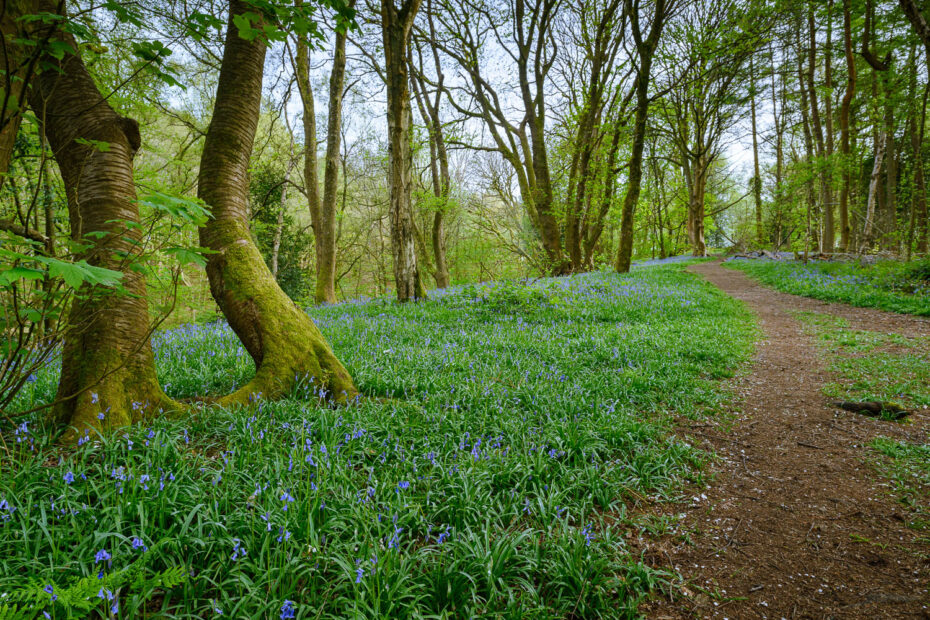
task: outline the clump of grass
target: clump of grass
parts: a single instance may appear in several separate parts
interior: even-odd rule
[[[750,352],[754,327],[743,307],[676,266],[636,270],[632,275],[598,274],[542,280],[526,292],[500,291],[500,285],[454,289],[431,301],[401,305],[379,300],[312,309],[312,315],[356,380],[364,396],[339,410],[321,406],[314,378],[306,378],[287,399],[234,410],[202,409],[184,420],[160,420],[101,437],[89,437],[73,450],[53,445],[38,419],[4,429],[13,454],[0,471],[0,604],[62,619],[90,612],[127,617],[397,617],[632,617],[643,596],[668,576],[645,567],[624,540],[627,509],[640,500],[675,496],[685,481],[699,475],[702,453],[668,434],[673,413],[696,416],[715,409],[726,396],[715,378],[731,375]],[[226,391],[248,379],[253,364],[227,326],[220,323],[161,332],[154,341],[159,377],[174,398]],[[23,392],[21,406],[53,397],[56,371],[51,367]],[[100,588],[87,595],[86,584],[99,579]]]
[[[764,283],[784,292],[823,300],[917,315],[930,316],[930,259],[910,263],[897,261],[881,261],[868,265],[852,262],[813,262],[806,264],[794,261],[731,260],[725,265],[742,271]]]
[[[912,444],[900,442],[881,436],[870,443],[870,447],[886,458],[877,461],[877,467],[891,482],[893,490],[898,499],[910,512],[909,526],[923,530],[930,529],[930,445]]]
[[[865,401],[891,402],[908,409],[930,408],[930,339],[923,337],[909,338],[896,334],[850,329],[847,321],[838,317],[814,313],[798,313],[799,317],[817,337],[819,344],[829,352],[829,368],[836,376],[838,380],[825,384],[823,392],[835,400],[860,402]]]

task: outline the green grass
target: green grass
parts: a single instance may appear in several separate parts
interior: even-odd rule
[[[686,481],[700,479],[704,454],[669,433],[675,415],[713,416],[728,396],[719,383],[749,357],[755,327],[742,306],[678,266],[638,269],[626,277],[607,273],[538,281],[529,289],[513,284],[462,287],[427,302],[399,305],[382,300],[312,309],[311,314],[355,378],[364,396],[347,408],[321,407],[311,378],[286,400],[238,410],[204,409],[182,420],[158,420],[65,450],[51,444],[38,421],[4,431],[12,455],[0,473],[0,602],[57,618],[103,613],[117,601],[119,617],[210,617],[259,618],[287,616],[286,600],[294,602],[296,617],[497,618],[631,617],[644,596],[669,576],[646,567],[624,541],[632,508],[638,501],[676,497]],[[190,326],[159,334],[155,340],[159,376],[174,397],[224,392],[249,379],[253,363],[226,326]],[[21,396],[20,407],[52,397],[56,372],[49,368]]]
[[[809,327],[828,356],[831,371],[837,375],[837,380],[824,386],[825,394],[838,400],[859,402],[864,401],[894,402],[908,409],[926,411],[930,406],[930,338],[922,337],[909,338],[896,334],[850,329],[846,319],[818,313],[797,313],[798,318]],[[910,512],[909,524],[919,529],[930,529],[930,445],[904,443],[880,436],[868,445],[880,455],[874,462],[879,473],[889,480],[894,495]]]
[[[845,401],[872,401],[893,402],[909,409],[924,409],[930,406],[930,338],[908,338],[901,335],[850,329],[846,320],[839,317],[813,313],[798,313],[798,317],[809,326],[821,345],[829,354],[829,368],[838,379],[825,385],[824,393],[832,398]]]
[[[902,313],[930,316],[930,259],[908,263],[896,261],[880,261],[872,265],[843,262],[812,262],[806,265],[800,262],[788,261],[736,260],[725,263],[728,267],[741,270],[756,279],[783,292],[834,302],[839,302],[864,307],[872,307]]]
[[[909,526],[923,530],[930,529],[930,445],[910,444],[899,442],[889,438],[881,437],[870,442],[871,447],[886,458],[877,462],[878,469],[890,480],[894,492],[900,503],[906,507],[910,513]]]

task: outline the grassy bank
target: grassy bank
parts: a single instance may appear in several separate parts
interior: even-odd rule
[[[725,263],[727,267],[738,269],[758,280],[783,292],[829,301],[916,315],[930,316],[930,260],[910,262],[883,261],[870,265],[842,262],[812,262],[807,264],[791,261],[736,260]]]

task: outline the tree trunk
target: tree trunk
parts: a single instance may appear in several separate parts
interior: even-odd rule
[[[413,72],[411,82],[421,115],[428,128],[430,152],[430,170],[434,196],[438,202],[435,207],[431,233],[431,243],[435,266],[434,277],[438,289],[443,289],[450,285],[450,274],[448,268],[444,224],[445,215],[449,202],[451,190],[451,177],[440,109],[441,98],[444,91],[444,75],[436,46],[431,45],[436,74],[435,99],[431,102],[426,92],[425,83],[421,75],[416,73],[411,54],[410,65]],[[431,39],[436,38],[431,4],[427,3],[427,13]]]
[[[925,84],[919,101],[916,97],[917,87],[917,72],[916,51],[912,49],[912,57],[910,67],[910,84],[908,98],[911,102],[909,113],[908,131],[913,155],[913,168],[911,190],[912,195],[909,228],[907,238],[907,256],[909,261],[914,244],[914,237],[916,232],[916,250],[918,254],[926,254],[928,249],[928,219],[927,200],[922,147],[926,120],[927,99],[930,94],[930,80]],[[930,64],[930,52],[926,59]]]
[[[613,202],[616,186],[616,181],[614,171],[620,144],[620,140],[623,133],[619,127],[615,127],[610,148],[607,155],[606,170],[607,170],[606,187],[602,197],[598,215],[594,223],[588,229],[584,244],[584,263],[589,270],[594,268],[594,253],[603,232],[606,216]]]
[[[760,172],[756,115],[755,86],[755,78],[753,57],[750,55],[750,78],[751,82],[750,87],[750,98],[751,124],[753,148],[753,158],[754,174],[752,184],[752,188],[755,207],[756,233],[756,240],[760,247],[764,246],[765,241],[764,237],[762,203],[761,192],[762,184]]]
[[[410,97],[408,79],[407,50],[409,33],[421,0],[406,0],[400,9],[395,7],[392,0],[381,0],[382,31],[384,44],[391,193],[389,212],[396,293],[398,300],[402,302],[418,299],[425,296],[416,257],[411,205],[412,175],[412,154],[410,141],[411,123]]]
[[[60,61],[47,53],[40,61],[51,68],[32,78],[29,101],[55,154],[67,194],[73,240],[93,246],[80,253],[90,264],[123,272],[123,285],[127,293],[103,293],[84,288],[82,297],[75,300],[70,313],[71,327],[66,336],[62,353],[62,370],[56,400],[63,401],[51,412],[55,421],[72,426],[65,440],[73,440],[86,429],[110,429],[181,408],[167,397],[158,384],[150,341],[150,329],[145,277],[130,265],[138,256],[142,241],[133,175],[133,157],[141,142],[137,122],[117,115],[100,93],[83,62],[73,36],[52,26],[38,26],[43,33],[52,28],[52,38],[71,48]],[[39,11],[57,14],[58,4],[49,0],[39,2]],[[89,233],[103,233],[90,238]]]
[[[335,38],[333,63],[329,84],[329,109],[327,129],[327,144],[325,156],[323,199],[319,209],[319,224],[316,231],[318,264],[315,297],[316,303],[335,303],[336,247],[336,219],[342,123],[343,101],[345,85],[346,47],[347,32],[337,31]],[[353,0],[348,5],[355,6]]]
[[[2,188],[11,160],[14,145],[22,119],[22,110],[25,104],[23,93],[25,87],[31,79],[34,56],[24,45],[17,42],[26,40],[27,35],[24,31],[22,16],[37,13],[37,0],[9,0],[3,4],[0,16],[0,35],[3,39],[0,49],[0,125],[0,188]]]
[[[649,102],[648,97],[648,84],[652,58],[651,54],[643,60],[636,86],[637,98],[633,135],[633,140],[629,166],[628,186],[621,211],[620,238],[615,268],[618,273],[628,273],[631,267],[633,240],[633,219],[641,188],[642,172],[642,163],[645,135],[647,127]]]
[[[271,260],[271,272],[273,277],[277,280],[279,263],[279,257],[280,245],[283,232],[288,189],[290,182],[290,178],[295,161],[293,155],[293,142],[291,148],[292,153],[286,169],[284,179],[277,217],[273,237]]]
[[[808,95],[810,102],[810,112],[817,157],[820,170],[820,200],[822,211],[822,219],[821,251],[826,252],[832,252],[835,246],[833,209],[830,197],[832,192],[828,170],[825,160],[826,152],[815,83],[816,43],[816,31],[814,18],[813,5],[810,5],[808,15],[809,36],[807,81]]]
[[[216,253],[208,255],[207,273],[214,298],[255,363],[256,373],[253,379],[232,394],[220,399],[221,404],[246,404],[257,395],[273,399],[288,393],[296,382],[308,376],[333,400],[344,401],[357,395],[352,380],[313,322],[278,286],[252,240],[248,225],[247,203],[249,163],[261,105],[263,67],[266,47],[261,37],[248,41],[240,37],[234,20],[254,10],[242,0],[231,0],[225,47],[217,89],[213,115],[204,144],[199,177],[198,194],[211,209],[213,217],[200,231],[201,244]]]
[[[875,149],[873,169],[871,175],[868,195],[866,215],[863,230],[862,247],[862,251],[867,251],[871,244],[872,239],[876,207],[878,188],[881,175],[881,171],[882,163],[886,146],[887,134],[882,130],[879,135]]]
[[[704,200],[706,184],[706,177],[708,170],[708,164],[702,157],[693,163],[693,176],[689,188],[689,195],[687,229],[690,243],[692,247],[692,255],[696,257],[703,257],[707,256],[704,232]]]
[[[814,152],[813,139],[810,120],[810,107],[808,103],[807,90],[804,85],[805,75],[803,64],[803,57],[800,53],[801,47],[799,34],[798,37],[799,60],[798,71],[800,90],[802,125],[805,149],[805,157],[810,171],[806,182],[807,188],[806,225],[807,234],[806,253],[810,254],[812,241],[817,245],[814,239],[816,235],[812,225],[812,221],[815,202],[815,192],[813,183],[814,175]]]
[[[908,19],[911,23],[914,30],[924,44],[927,57],[930,58],[930,26],[926,17],[922,14],[920,5],[923,4],[917,0],[899,0],[899,4]]]
[[[630,0],[626,0],[625,9],[631,19],[631,29],[639,58],[639,63],[635,85],[637,98],[637,103],[631,157],[629,163],[629,174],[628,189],[624,199],[621,216],[621,231],[616,266],[617,272],[624,273],[630,271],[633,240],[633,219],[636,205],[640,195],[642,175],[642,159],[648,116],[649,101],[648,94],[653,57],[663,26],[666,15],[666,0],[656,0],[653,19],[647,39],[643,40],[639,21],[638,8]],[[703,214],[702,212],[700,236],[703,253]]]
[[[850,169],[850,134],[849,119],[851,103],[855,92],[856,80],[856,69],[852,46],[851,29],[850,0],[843,0],[844,28],[844,46],[848,77],[847,85],[841,105],[840,116],[841,149],[842,157],[843,183],[841,190],[839,208],[841,236],[840,246],[843,252],[849,251],[850,243],[849,198],[852,179]]]

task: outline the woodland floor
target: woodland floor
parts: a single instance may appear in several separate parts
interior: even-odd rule
[[[689,268],[730,295],[745,302],[757,316],[762,333],[751,371],[734,379],[738,410],[732,418],[712,424],[683,423],[679,432],[718,456],[709,488],[696,490],[692,502],[662,507],[673,526],[660,535],[639,541],[650,565],[673,569],[685,578],[667,598],[654,599],[640,610],[649,618],[710,617],[753,618],[930,618],[930,544],[926,533],[908,527],[905,512],[869,460],[876,456],[865,444],[880,436],[913,443],[928,443],[930,413],[924,408],[903,424],[870,418],[834,408],[821,388],[834,379],[823,351],[794,315],[803,311],[844,317],[850,328],[896,334],[909,338],[930,336],[930,321],[916,317],[822,302],[777,292],[717,263],[700,263]]]

